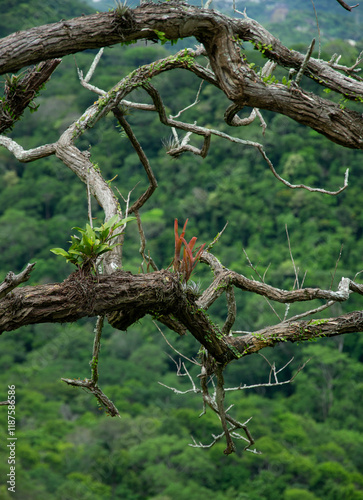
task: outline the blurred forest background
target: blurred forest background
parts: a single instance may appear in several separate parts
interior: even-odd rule
[[[253,417],[249,426],[261,456],[242,451],[227,457],[223,455],[224,442],[209,450],[190,448],[191,436],[207,444],[220,430],[220,422],[210,411],[200,419],[201,399],[194,395],[178,396],[157,382],[187,390],[188,380],[177,378],[173,358],[178,359],[151,321],[147,318],[124,333],[105,326],[99,370],[101,387],[119,408],[122,419],[107,417],[90,394],[65,385],[60,378],[89,378],[94,319],[68,325],[44,324],[1,335],[0,362],[0,400],[6,399],[8,384],[16,384],[17,437],[16,494],[9,493],[5,484],[8,467],[6,406],[0,411],[0,499],[111,500],[197,500],[210,497],[219,500],[363,500],[363,337],[359,333],[303,345],[284,345],[262,353],[279,367],[295,356],[285,373],[286,379],[306,360],[311,359],[292,384],[276,388],[241,391],[228,396],[240,421]],[[214,252],[225,266],[257,279],[247,260],[243,248],[261,275],[268,269],[265,281],[274,286],[292,289],[295,279],[285,228],[287,224],[294,259],[305,286],[336,287],[342,275],[352,279],[363,267],[363,165],[361,152],[345,149],[284,117],[262,112],[268,126],[264,138],[258,123],[243,129],[228,129],[223,120],[228,101],[210,85],[203,84],[199,103],[181,118],[262,143],[279,173],[290,181],[335,190],[343,184],[345,169],[350,168],[350,187],[336,198],[284,187],[272,175],[256,150],[213,138],[210,155],[204,160],[188,154],[174,161],[166,153],[163,145],[171,131],[160,124],[155,114],[132,111],[128,118],[149,159],[160,186],[141,213],[151,255],[160,267],[169,265],[173,256],[173,219],[189,220],[187,236],[198,235],[198,242],[210,242],[228,221],[228,226]],[[86,187],[54,157],[23,165],[2,147],[0,151],[0,277],[2,281],[8,271],[20,272],[28,262],[37,262],[30,284],[62,281],[73,269],[49,251],[52,247],[66,247],[73,226],[83,226],[87,220]],[[76,66],[86,72],[96,52],[91,51],[66,57],[36,101],[40,109],[31,115],[28,110],[9,135],[27,149],[52,141],[97,98],[78,83]],[[148,184],[136,154],[118,129],[111,115],[77,142],[106,175],[125,197],[135,186],[134,197]],[[238,8],[265,25],[288,46],[305,52],[312,38],[319,36],[312,2],[290,0],[282,2],[241,2]],[[321,56],[329,60],[334,53],[342,54],[341,63],[350,66],[363,48],[361,6],[350,13],[331,0],[315,0],[321,37]],[[38,25],[113,7],[112,2],[83,3],[73,0],[41,2],[0,0],[0,36]],[[106,48],[92,83],[107,90],[133,69],[183,47],[195,45],[195,40],[184,40],[177,46],[144,43]],[[172,115],[194,101],[200,81],[184,70],[161,74],[155,83]],[[239,292],[237,329],[253,331],[279,321],[264,298]],[[225,376],[229,386],[267,382],[270,368],[262,356],[254,355],[228,366]],[[124,247],[124,268],[138,273],[140,266],[139,243],[136,225],[129,224]],[[168,340],[186,356],[196,356],[198,348],[191,335],[181,338],[163,328]],[[325,316],[362,308],[361,298],[353,298],[346,304],[334,306]],[[193,278],[204,286],[209,282],[210,272],[200,263]],[[226,311],[223,299],[210,311],[215,321],[223,321]],[[245,47],[249,60],[260,66],[265,62],[252,47]],[[215,8],[231,13],[231,3],[218,2]],[[303,312],[302,305],[293,305],[289,314]],[[144,102],[148,97],[138,90],[133,97]],[[94,203],[93,216],[103,217]],[[303,87],[313,89],[313,82],[303,81]],[[277,314],[284,316],[284,307],[276,307]],[[287,72],[279,71],[276,75],[280,80]],[[189,367],[195,377],[198,367]]]

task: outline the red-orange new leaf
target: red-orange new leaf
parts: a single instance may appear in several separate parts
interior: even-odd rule
[[[174,269],[175,273],[180,271],[182,273],[184,282],[188,281],[196,265],[205,246],[205,243],[199,248],[195,256],[193,254],[193,250],[198,237],[192,237],[188,244],[184,237],[188,220],[188,218],[184,224],[183,231],[179,237],[178,230],[178,222],[176,218],[174,222],[175,244]],[[180,252],[183,244],[184,245],[183,256],[182,262],[180,260]]]
[[[180,268],[180,253],[182,246],[182,238],[184,238],[186,228],[188,221],[188,219],[186,219],[183,229],[183,230],[180,236],[180,238],[178,234],[178,221],[176,218],[174,222],[175,244],[175,252],[173,264],[174,270],[175,272],[179,272]]]

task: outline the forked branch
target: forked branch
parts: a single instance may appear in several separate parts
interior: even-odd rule
[[[77,387],[81,387],[85,389],[95,396],[101,407],[105,409],[110,416],[120,416],[116,407],[112,401],[106,396],[98,385],[98,367],[102,332],[104,320],[104,316],[99,316],[96,323],[92,359],[90,362],[91,368],[91,379],[86,379],[82,380],[78,379],[72,379],[62,378],[61,380],[70,385]]]

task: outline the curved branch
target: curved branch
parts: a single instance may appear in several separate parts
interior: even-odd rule
[[[221,269],[214,270],[216,277],[210,286],[204,292],[197,302],[199,306],[208,309],[213,302],[231,285],[242,290],[258,294],[277,302],[286,304],[296,302],[309,301],[315,299],[333,300],[339,302],[346,301],[349,297],[350,291],[355,291],[362,294],[362,288],[347,278],[342,278],[337,291],[327,290],[323,290],[319,288],[304,288],[290,291],[279,289],[262,282],[249,279],[238,273],[224,267]],[[210,257],[203,251],[201,261],[209,263],[211,261]],[[215,266],[215,261],[213,260]]]
[[[16,121],[20,118],[24,111],[38,94],[44,84],[48,81],[52,74],[60,63],[62,59],[55,59],[42,62],[35,68],[31,68],[23,75],[6,77],[5,82],[5,87],[4,96],[0,102],[0,133],[12,127]]]
[[[288,68],[292,68],[298,71],[303,65],[305,56],[295,50],[291,50],[282,44],[279,39],[275,37],[256,21],[249,18],[234,21],[235,31],[242,40],[253,42],[256,48],[263,47],[265,56],[276,62],[281,66]],[[311,57],[303,74],[308,77],[327,88],[339,93],[352,100],[357,100],[357,97],[363,95],[363,83],[342,74],[337,71],[327,62],[319,60]]]
[[[144,152],[141,146],[133,132],[131,126],[129,125],[122,112],[118,107],[113,108],[113,113],[123,128],[136,152],[144,168],[148,178],[149,182],[149,186],[140,198],[129,208],[128,213],[130,214],[138,211],[151,196],[157,187],[158,185],[155,177],[147,157]]]
[[[237,35],[243,40],[251,40],[258,46],[263,46],[265,55],[283,66],[300,70],[304,61],[304,55],[286,48],[274,37],[252,19],[232,19],[217,12],[172,2],[160,4],[144,4],[121,15],[117,11],[83,17],[35,28],[6,37],[0,43],[0,72],[12,71],[47,58],[56,57],[90,48],[97,48],[116,43],[141,39],[156,40],[156,31],[162,31],[169,40],[194,36],[204,44],[214,75],[210,71],[198,69],[185,62],[179,66],[202,74],[221,89],[230,100],[239,105],[268,110],[283,114],[319,132],[332,141],[350,148],[363,149],[363,120],[360,113],[340,108],[337,104],[292,86],[278,85],[266,85],[241,57],[239,46],[235,40]],[[305,71],[306,75],[350,99],[359,101],[363,96],[363,83],[339,73],[328,64],[310,58]],[[110,102],[103,112],[107,112],[121,100]]]
[[[0,145],[4,146],[9,151],[21,162],[25,163],[34,161],[39,159],[45,157],[55,154],[56,149],[55,144],[48,144],[32,149],[28,150],[24,150],[20,145],[10,138],[6,136],[0,136]]]

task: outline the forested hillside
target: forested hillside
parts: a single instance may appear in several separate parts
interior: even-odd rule
[[[119,409],[122,417],[113,419],[100,410],[91,394],[65,385],[60,379],[89,377],[94,321],[86,320],[71,325],[43,324],[3,333],[0,338],[0,400],[5,400],[8,385],[17,385],[17,493],[7,492],[6,407],[0,407],[0,499],[108,500],[197,500],[211,496],[216,500],[363,500],[363,364],[363,336],[357,333],[304,345],[286,344],[262,353],[280,368],[295,357],[284,373],[287,380],[305,361],[310,360],[291,385],[237,392],[229,398],[240,421],[253,417],[249,426],[261,455],[240,451],[226,458],[222,443],[206,450],[189,447],[192,437],[207,444],[219,430],[219,421],[211,411],[199,418],[202,408],[196,395],[177,395],[157,382],[184,390],[190,389],[189,379],[176,377],[177,356],[149,317],[124,333],[105,326],[100,363],[100,384]],[[264,137],[258,124],[234,131],[236,136],[263,144],[277,171],[291,183],[336,190],[343,184],[345,171],[349,168],[349,188],[336,197],[287,188],[274,177],[256,150],[213,138],[211,152],[205,160],[192,155],[172,160],[165,149],[170,133],[154,115],[130,110],[128,119],[148,156],[158,182],[157,190],[142,214],[150,254],[160,267],[170,265],[174,250],[173,221],[189,219],[188,231],[209,244],[228,221],[228,226],[213,252],[229,268],[257,278],[246,257],[267,281],[277,287],[292,289],[296,278],[289,247],[304,286],[336,287],[342,275],[352,278],[363,269],[363,165],[361,153],[333,144],[319,134],[284,117],[263,112],[267,127]],[[55,247],[66,247],[73,227],[87,223],[87,189],[53,156],[32,164],[19,163],[5,148],[0,148],[0,282],[8,271],[20,272],[28,262],[36,262],[30,284],[61,281],[74,269],[49,251]],[[79,84],[77,66],[86,74],[96,51],[66,56],[36,101],[40,108],[34,113],[27,112],[8,135],[18,140],[25,149],[53,141],[97,97]],[[111,115],[98,125],[96,138],[83,135],[78,143],[125,198],[131,189],[135,198],[148,186],[138,157],[121,133],[114,142],[115,120]],[[285,1],[278,12],[275,2],[246,2],[248,15],[264,23],[291,48],[308,44],[317,33],[315,16],[310,2]],[[341,64],[352,65],[363,48],[358,8],[353,15],[325,0],[315,0],[321,31],[321,51],[325,59],[343,50]],[[41,2],[32,0],[24,4],[1,1],[0,37],[27,27],[92,12],[89,5],[78,2]],[[91,84],[107,90],[136,67],[176,50],[173,46],[150,42],[106,48]],[[195,100],[200,83],[184,70],[163,74],[155,81],[170,114],[175,115]],[[242,291],[236,298],[240,321],[236,328],[249,332],[279,321],[286,309],[281,305],[274,313],[265,299]],[[198,105],[183,113],[183,120],[228,131],[222,118],[228,103],[213,86],[203,83]],[[270,368],[264,357],[255,354],[230,365],[224,377],[230,386],[268,382]],[[140,268],[139,241],[136,227],[129,224],[124,247],[124,268],[137,273]],[[169,342],[187,357],[196,357],[198,347],[192,336],[179,337],[161,327]],[[326,316],[362,308],[359,297],[330,309]],[[203,287],[208,271],[199,263],[193,279]],[[265,62],[258,52],[246,46],[257,67]],[[210,312],[215,319],[225,316],[226,311],[216,306]],[[289,314],[297,314],[307,308],[297,303]],[[92,206],[93,217],[101,217],[96,201]],[[355,41],[348,51],[342,39]],[[298,19],[305,29],[293,28]],[[198,368],[188,365],[194,377]]]

